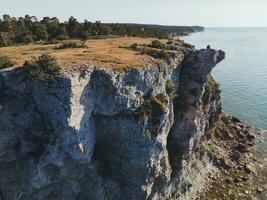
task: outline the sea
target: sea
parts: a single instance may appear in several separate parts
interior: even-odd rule
[[[222,91],[221,95],[224,112],[230,115],[238,117],[244,122],[256,128],[263,129],[267,129],[267,27],[265,28],[206,28],[204,32],[198,32],[182,38],[187,42],[193,44],[198,49],[206,48],[207,44],[211,46],[211,48],[220,49],[226,52],[226,59],[217,65],[214,69],[212,73],[213,76],[219,84]]]

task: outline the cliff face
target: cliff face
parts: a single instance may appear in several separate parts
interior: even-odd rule
[[[51,82],[32,82],[25,76],[23,68],[13,71],[0,72],[0,190],[0,199],[97,199],[164,199],[172,197],[184,199],[193,197],[203,184],[203,177],[214,168],[207,155],[199,150],[202,136],[214,128],[221,114],[220,92],[215,82],[209,75],[213,67],[224,58],[224,52],[210,49],[196,50],[184,49],[182,53],[169,63],[155,64],[123,72],[118,72],[92,66],[84,66],[82,70],[75,72],[66,72]]]

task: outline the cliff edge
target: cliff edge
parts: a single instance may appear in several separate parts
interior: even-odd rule
[[[239,158],[252,147],[257,131],[245,125],[235,118],[225,116],[222,111],[219,86],[211,76],[211,71],[225,56],[225,52],[212,49],[195,50],[191,47],[177,48],[168,62],[148,62],[143,66],[118,71],[92,63],[83,64],[79,70],[65,70],[52,81],[42,82],[34,82],[26,76],[24,67],[0,72],[0,199],[6,200],[21,199],[93,199],[97,200],[116,199],[196,199],[208,181],[204,180],[214,174],[238,166]],[[244,164],[243,168],[248,170],[249,166]]]

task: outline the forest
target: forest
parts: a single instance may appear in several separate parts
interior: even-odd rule
[[[163,26],[159,25],[137,24],[109,23],[101,23],[101,21],[92,22],[85,20],[83,22],[79,22],[76,18],[70,17],[68,21],[62,22],[56,17],[45,17],[41,20],[34,16],[26,15],[23,17],[16,18],[6,14],[0,20],[0,47],[22,44],[27,44],[35,42],[53,43],[59,40],[76,39],[84,40],[93,39],[99,39],[113,37],[131,36],[136,37],[154,37],[162,39],[181,35],[185,35],[192,32],[203,31],[205,28],[198,26]]]

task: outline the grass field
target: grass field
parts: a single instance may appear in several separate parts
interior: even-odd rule
[[[102,66],[121,68],[128,67],[137,67],[144,64],[149,61],[151,62],[152,57],[145,55],[140,55],[140,53],[126,48],[118,48],[121,46],[128,46],[134,43],[142,44],[146,44],[150,43],[154,38],[123,37],[123,38],[108,39],[94,40],[89,40],[85,42],[86,47],[82,48],[73,48],[57,50],[54,49],[63,43],[69,42],[67,41],[63,41],[58,44],[42,45],[44,44],[33,44],[18,46],[6,47],[0,48],[0,55],[4,55],[10,57],[17,67],[21,66],[25,60],[29,60],[42,54],[46,52],[51,54],[55,56],[58,60],[58,62],[63,68],[68,66],[68,64],[75,63],[75,64],[91,62],[98,64]]]

